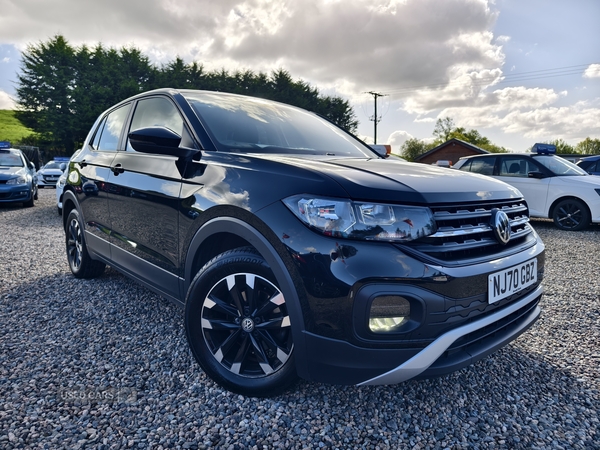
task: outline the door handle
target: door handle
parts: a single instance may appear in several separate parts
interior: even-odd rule
[[[116,164],[115,166],[111,167],[111,169],[115,176],[117,176],[122,173],[124,173],[125,169],[123,168],[122,168],[121,164]]]

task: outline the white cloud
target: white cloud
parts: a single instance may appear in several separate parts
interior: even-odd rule
[[[583,75],[584,78],[600,78],[600,64],[591,64],[585,71]]]
[[[6,63],[6,64],[10,62],[10,58],[6,57],[2,58],[2,60],[1,58],[0,63]]]
[[[15,103],[13,99],[4,91],[0,89],[0,110],[13,109],[15,109]]]
[[[398,130],[391,133],[388,139],[387,139],[386,143],[392,145],[392,153],[399,154],[401,146],[408,140],[414,138],[411,134],[407,132],[402,130]]]

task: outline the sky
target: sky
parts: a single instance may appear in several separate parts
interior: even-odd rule
[[[359,121],[358,135],[372,144],[374,136],[374,109],[376,92],[378,113],[377,144],[391,144],[395,153],[408,138],[431,139],[437,118],[451,117],[456,126],[477,130],[495,144],[513,151],[525,151],[535,143],[561,139],[573,145],[588,137],[600,139],[600,0],[335,0],[72,0],[0,0],[0,109],[12,108],[22,51],[60,34],[73,46],[99,44],[112,47],[135,46],[159,66],[179,56],[189,63],[196,60],[207,69],[270,71],[283,68],[294,78],[308,82],[323,94],[340,96],[350,102]]]

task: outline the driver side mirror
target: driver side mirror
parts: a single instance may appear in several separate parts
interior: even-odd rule
[[[128,135],[129,141],[134,150],[140,152],[161,155],[166,155],[175,156],[181,158],[190,158],[197,157],[201,151],[198,150],[179,146],[182,140],[181,136],[166,127],[155,126],[151,127],[142,128],[132,131]]]

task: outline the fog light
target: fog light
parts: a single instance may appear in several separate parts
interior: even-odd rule
[[[381,296],[374,299],[371,305],[369,315],[369,327],[372,332],[379,333],[384,333],[393,331],[397,329],[410,318],[410,304],[408,300],[402,297],[396,296]]]

